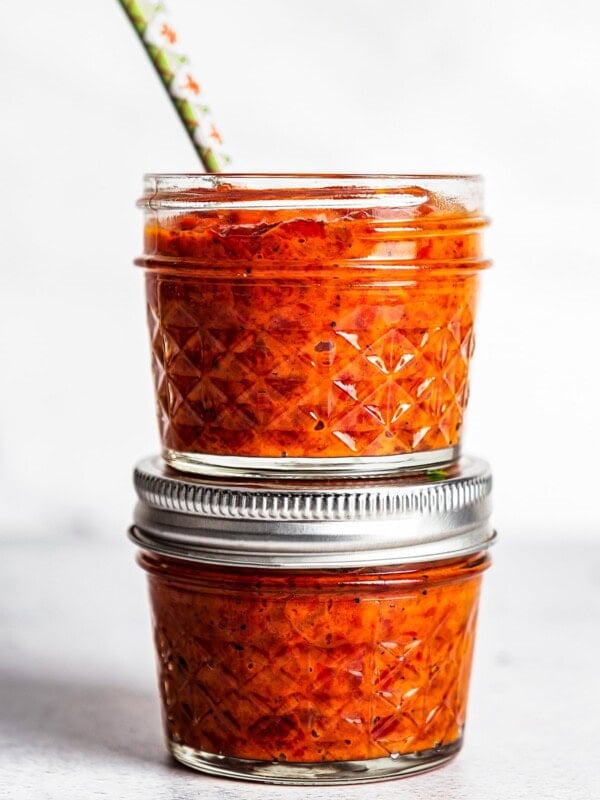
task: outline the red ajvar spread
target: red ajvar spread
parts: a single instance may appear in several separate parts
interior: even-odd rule
[[[486,554],[416,567],[390,567],[304,573],[209,567],[144,553],[140,561],[149,574],[164,716],[169,741],[211,753],[248,759],[308,762],[366,759],[425,751],[459,741],[464,725],[481,574],[489,563]]]
[[[303,457],[385,456],[451,447],[458,443],[468,394],[468,369],[473,347],[473,327],[481,256],[480,229],[484,221],[457,208],[437,207],[435,197],[415,187],[409,191],[423,201],[413,208],[209,210],[151,219],[145,230],[145,257],[137,262],[147,267],[147,299],[160,427],[164,447],[181,452],[236,456]]]

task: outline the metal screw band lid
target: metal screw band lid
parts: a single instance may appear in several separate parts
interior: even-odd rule
[[[138,499],[131,536],[139,546],[156,552],[211,563],[269,568],[292,568],[347,567],[428,561],[476,552],[490,545],[494,537],[490,524],[491,473],[486,461],[465,457],[449,468],[407,473],[384,479],[332,481],[279,481],[218,480],[178,473],[165,466],[160,458],[146,459],[135,468],[134,481]]]

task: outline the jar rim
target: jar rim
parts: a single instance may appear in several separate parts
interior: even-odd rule
[[[348,208],[383,207],[414,208],[429,203],[433,196],[442,207],[459,207],[461,212],[474,213],[481,212],[483,203],[483,177],[477,174],[329,173],[150,173],[144,174],[144,193],[137,205],[145,208],[230,208],[311,207],[339,205]]]
[[[425,173],[421,172],[411,173],[369,173],[287,172],[224,172],[216,173],[194,172],[146,172],[143,178],[170,179],[185,179],[189,178],[201,181],[214,182],[224,182],[232,180],[254,180],[259,181],[268,180],[301,183],[309,180],[322,181],[329,183],[333,180],[342,183],[354,184],[356,180],[394,182],[421,180],[427,181],[431,180],[444,181],[456,179],[481,182],[484,178],[478,173]]]

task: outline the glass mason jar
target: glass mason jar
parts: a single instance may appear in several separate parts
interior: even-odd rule
[[[206,479],[181,477],[152,460],[141,463],[134,476],[139,500],[130,537],[141,547],[139,562],[148,573],[167,747],[175,758],[187,766],[218,775],[275,783],[319,784],[368,781],[397,777],[439,766],[459,752],[463,736],[481,576],[490,561],[486,551],[495,536],[489,524],[490,474],[484,461],[466,459],[446,470],[357,484],[353,481],[324,483],[218,484]]]
[[[282,472],[285,476],[386,474],[402,469],[449,463],[457,457],[467,401],[479,272],[489,264],[482,256],[482,184],[477,176],[148,175],[140,205],[145,211],[144,255],[135,262],[145,268],[147,305],[159,424],[164,457],[171,466],[189,472],[259,476]]]

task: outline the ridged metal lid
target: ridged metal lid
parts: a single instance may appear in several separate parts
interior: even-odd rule
[[[269,568],[298,568],[347,567],[429,561],[464,555],[489,547],[495,535],[490,525],[491,473],[486,461],[465,457],[450,468],[407,473],[389,479],[330,481],[279,481],[217,480],[178,473],[168,468],[160,458],[145,459],[135,468],[134,483],[139,498],[130,535],[139,546],[155,552],[208,563]]]

